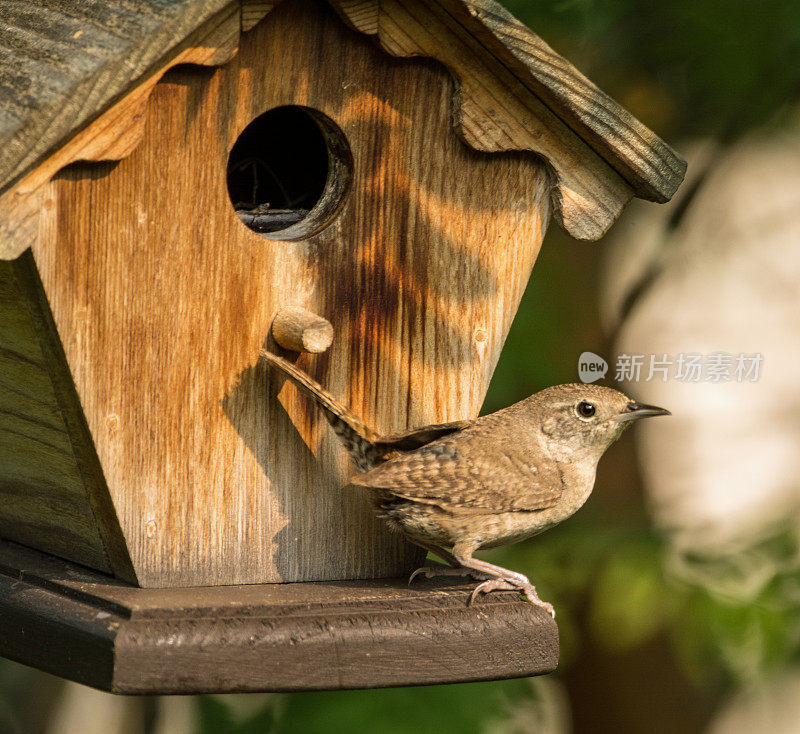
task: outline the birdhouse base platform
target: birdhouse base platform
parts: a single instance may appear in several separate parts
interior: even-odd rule
[[[128,694],[158,694],[351,689],[474,681],[535,675],[553,672],[558,662],[558,629],[549,615],[512,592],[494,592],[469,607],[467,601],[474,584],[419,578],[410,588],[404,579],[152,589],[138,588],[64,560],[0,540],[0,655],[102,690]]]

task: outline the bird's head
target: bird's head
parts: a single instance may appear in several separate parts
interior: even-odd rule
[[[637,403],[615,389],[597,385],[565,384],[546,388],[528,399],[535,404],[540,427],[556,459],[564,461],[574,461],[589,458],[598,459],[633,421],[647,417],[671,414],[668,410],[659,407]]]

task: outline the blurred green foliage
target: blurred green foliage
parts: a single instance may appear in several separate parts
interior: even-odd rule
[[[485,722],[502,714],[507,699],[514,699],[526,693],[526,684],[521,680],[426,687],[416,687],[363,691],[292,694],[280,730],[284,734],[309,734],[314,731],[329,734],[351,734],[355,732],[379,731],[383,734],[406,734],[410,732],[458,732],[462,734],[480,734]]]
[[[267,701],[253,712],[249,711],[243,715],[230,702],[232,697],[209,695],[197,696],[198,718],[199,725],[197,734],[270,734],[278,731],[278,720],[282,711],[281,700],[278,696],[268,697]]]
[[[592,79],[658,133],[673,139],[711,136],[728,140],[771,118],[787,101],[796,101],[800,79],[800,2],[796,0],[736,0],[722,4],[714,0],[566,0],[544,4],[527,0],[506,0],[503,4]]]
[[[667,568],[674,567],[673,575],[681,581],[681,614],[674,619],[674,636],[677,652],[687,674],[696,685],[724,690],[740,686],[752,686],[778,672],[800,662],[800,539],[797,527],[788,526],[776,528],[773,534],[755,541],[751,545],[735,549],[729,556],[707,558],[692,556],[677,559],[677,564],[667,562]]]

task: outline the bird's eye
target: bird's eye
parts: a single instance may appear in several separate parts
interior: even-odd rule
[[[576,408],[579,417],[584,418],[590,418],[595,415],[596,409],[595,405],[589,402],[585,401],[581,401]]]

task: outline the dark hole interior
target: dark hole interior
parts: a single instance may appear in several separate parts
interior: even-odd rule
[[[280,231],[304,219],[324,193],[328,175],[328,151],[325,138],[319,126],[310,113],[301,107],[287,106],[271,110],[261,115],[246,127],[231,150],[227,171],[227,181],[230,198],[241,220],[253,230],[263,233]]]

